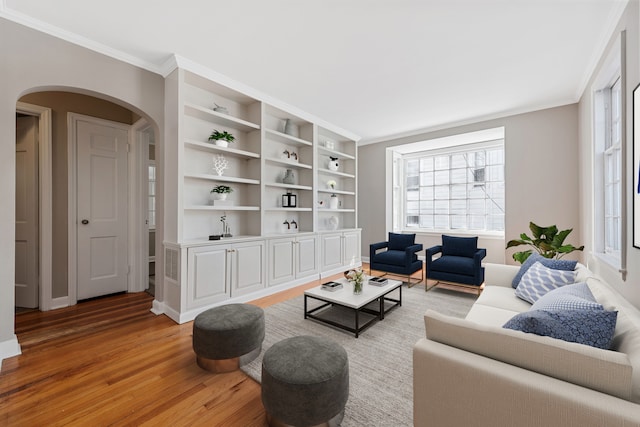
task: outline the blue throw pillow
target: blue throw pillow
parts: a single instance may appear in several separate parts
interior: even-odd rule
[[[573,284],[575,280],[575,271],[569,271],[557,270],[545,267],[542,263],[536,262],[529,268],[522,278],[519,285],[515,290],[515,295],[524,300],[533,304],[541,297],[550,291],[559,287],[569,284]]]
[[[390,232],[388,240],[388,250],[397,250],[404,251],[408,247],[414,245],[415,239],[415,234],[399,234]]]
[[[459,256],[472,258],[477,250],[477,243],[478,237],[458,237],[443,235],[442,238],[442,255]]]
[[[614,335],[617,318],[617,311],[597,310],[532,310],[519,314],[510,319],[503,327],[506,328],[534,334],[592,346],[603,349],[609,349]]]
[[[596,301],[586,283],[577,283],[560,287],[549,292],[541,297],[532,305],[531,310],[604,310],[603,306]]]
[[[522,277],[531,266],[536,262],[541,262],[545,267],[561,270],[571,271],[575,269],[577,261],[573,260],[561,260],[546,258],[537,253],[533,253],[527,258],[514,278],[512,282],[512,287],[516,289]]]

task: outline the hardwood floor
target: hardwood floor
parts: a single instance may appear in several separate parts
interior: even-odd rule
[[[265,415],[260,396],[260,385],[240,371],[224,374],[213,374],[198,368],[191,345],[192,322],[178,325],[164,315],[157,316],[149,311],[153,298],[148,293],[123,294],[81,303],[72,307],[46,312],[29,312],[16,315],[16,333],[22,348],[22,355],[4,360],[0,377],[0,426],[139,426],[266,426]],[[302,294],[305,289],[319,285],[319,280],[252,302],[258,306],[265,307]]]

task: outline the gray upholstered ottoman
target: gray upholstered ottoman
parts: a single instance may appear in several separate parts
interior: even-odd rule
[[[264,320],[264,313],[262,308],[248,304],[229,304],[207,310],[196,316],[193,325],[193,348],[197,358],[197,363],[202,368],[214,372],[230,372],[255,359],[260,353],[265,333]]]
[[[336,426],[341,423],[349,392],[348,358],[343,347],[329,339],[311,336],[298,336],[283,340],[275,344],[265,352],[262,365],[262,401],[267,413],[267,421],[270,426]]]

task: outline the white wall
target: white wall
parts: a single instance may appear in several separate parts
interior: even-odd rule
[[[4,202],[0,206],[0,234],[3,243],[0,247],[0,360],[16,349],[16,339],[14,331],[14,307],[15,175],[15,121],[16,103],[21,96],[27,93],[45,90],[75,91],[109,100],[149,119],[158,137],[157,143],[162,147],[162,134],[158,132],[163,128],[164,82],[162,77],[127,64],[52,37],[4,19],[0,18],[0,94],[0,157],[2,164],[0,168],[0,196]]]
[[[640,309],[640,249],[633,248],[633,209],[632,205],[633,189],[633,175],[639,165],[633,165],[632,153],[633,141],[632,124],[632,92],[640,80],[640,42],[639,38],[640,14],[637,0],[629,2],[606,51],[600,59],[601,63],[593,75],[579,103],[580,134],[579,143],[580,173],[580,205],[581,239],[586,246],[586,260],[589,267],[603,277],[633,304]],[[628,187],[625,195],[627,202],[627,265],[628,273],[626,281],[622,280],[621,274],[608,264],[595,257],[591,252],[595,240],[594,229],[594,195],[593,121],[592,104],[593,100],[592,85],[602,66],[602,63],[612,49],[614,42],[621,30],[626,30],[626,109],[626,145],[627,155],[625,159],[627,170],[626,182]]]
[[[523,232],[529,232],[529,220],[544,226],[555,224],[561,229],[570,228],[575,229],[566,241],[579,246],[580,227],[578,185],[578,104],[564,106],[477,123],[359,147],[358,156],[359,180],[358,213],[358,226],[362,228],[362,254],[368,256],[370,243],[386,240],[385,203],[385,152],[387,147],[504,126],[505,130],[505,200],[506,204],[505,241],[517,238]],[[487,248],[487,262],[514,263],[510,255],[517,250],[504,251],[505,242],[487,238],[479,240],[479,246]],[[421,236],[416,239],[426,247],[440,238]],[[572,255],[573,260],[580,256]]]

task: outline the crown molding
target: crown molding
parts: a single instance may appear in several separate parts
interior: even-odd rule
[[[0,4],[0,17],[41,32],[51,36],[118,60],[157,74],[162,74],[160,67],[156,64],[143,60],[139,58],[77,34],[60,28],[29,16],[10,9],[6,6],[6,0],[2,0]]]
[[[575,96],[577,100],[581,99],[600,62],[606,53],[606,50],[610,43],[616,29],[628,4],[628,0],[624,0],[617,3],[607,18],[605,29],[601,35],[599,43],[593,51],[592,56],[588,63],[582,78],[578,86]]]

